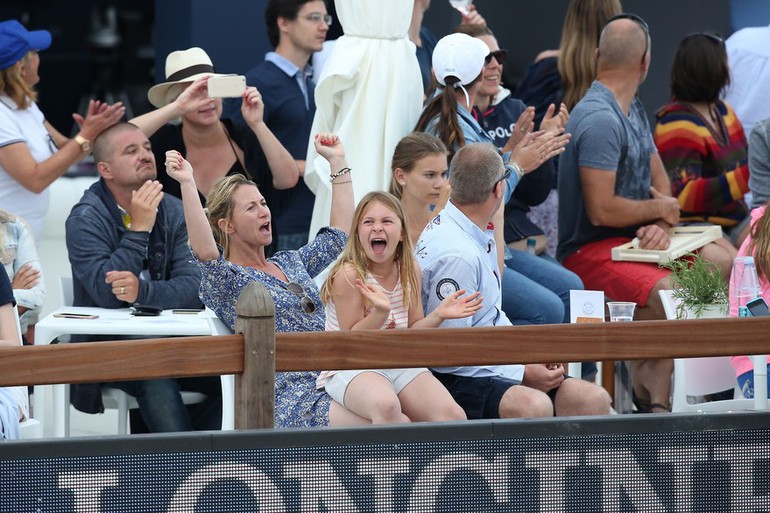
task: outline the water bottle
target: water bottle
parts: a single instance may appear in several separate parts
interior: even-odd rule
[[[733,280],[733,292],[737,299],[739,317],[748,317],[749,313],[746,304],[750,301],[760,296],[760,289],[754,259],[752,256],[737,257],[734,262]]]
[[[527,239],[526,243],[526,247],[525,251],[529,254],[534,255],[536,254],[536,239],[531,237]]]

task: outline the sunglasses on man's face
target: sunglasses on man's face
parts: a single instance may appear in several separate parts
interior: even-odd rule
[[[512,168],[509,166],[505,166],[505,169],[502,175],[495,183],[493,187],[493,191],[495,187],[496,187],[498,183],[506,181],[510,176],[512,173]]]
[[[307,314],[311,314],[315,312],[316,306],[303,287],[299,283],[291,282],[286,285],[286,289],[291,293],[296,296],[300,296],[300,304],[303,312]]]
[[[507,57],[507,50],[503,49],[499,49],[499,50],[491,52],[485,57],[485,66],[490,64],[493,57],[496,60],[498,64],[503,65],[503,64]]]

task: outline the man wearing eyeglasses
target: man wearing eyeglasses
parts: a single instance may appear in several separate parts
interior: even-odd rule
[[[308,141],[315,112],[313,73],[310,61],[313,54],[321,50],[329,28],[333,21],[327,10],[325,2],[321,0],[270,0],[267,5],[265,15],[268,37],[275,51],[267,53],[264,61],[246,73],[247,84],[256,87],[261,92],[264,103],[264,121],[276,137],[296,160],[300,176],[304,176]],[[295,187],[279,192],[276,197],[277,201],[272,204],[274,236],[279,250],[297,249],[307,243],[315,196],[301,179]],[[226,116],[237,122],[244,123],[240,111],[240,101],[227,103]]]
[[[451,198],[447,205],[423,232],[415,250],[423,275],[421,297],[426,313],[434,310],[444,298],[461,289],[470,294],[479,291],[483,299],[482,308],[471,317],[444,321],[441,328],[465,327],[512,326],[501,306],[502,298],[500,272],[495,241],[489,224],[506,196],[506,181],[509,172],[494,145],[486,143],[474,143],[461,148],[452,159],[450,169]],[[432,369],[434,374],[446,387],[470,419],[605,414],[609,412],[610,398],[604,389],[581,379],[567,379],[561,363],[526,365],[496,365]]]

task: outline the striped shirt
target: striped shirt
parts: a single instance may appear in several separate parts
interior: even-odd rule
[[[366,283],[380,288],[388,298],[390,303],[390,314],[380,329],[404,329],[409,327],[408,309],[404,303],[403,298],[403,288],[399,277],[398,281],[392,291],[385,289],[375,278],[371,273],[367,273],[366,278]],[[325,327],[326,331],[340,331],[336,308],[332,300],[326,306],[326,323]],[[318,389],[323,388],[327,379],[337,371],[322,371],[318,377],[316,383]],[[373,307],[369,306],[364,310],[364,316],[369,315]]]
[[[706,221],[725,226],[734,226],[749,214],[743,197],[749,190],[748,182],[749,178],[747,141],[741,124],[732,108],[721,100],[717,104],[720,131],[716,131],[687,103],[675,102],[664,106],[656,114],[657,122],[654,134],[655,143],[671,181],[673,195],[678,198],[682,210],[681,221]]]

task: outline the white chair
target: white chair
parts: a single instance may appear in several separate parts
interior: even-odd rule
[[[69,276],[59,275],[59,287],[61,306],[73,306],[74,304],[73,277]]]
[[[102,387],[102,401],[105,409],[118,409],[118,423],[117,430],[118,434],[123,435],[128,434],[129,410],[139,408],[138,404],[135,398],[116,388]],[[73,277],[60,275],[59,280],[61,301],[63,306],[74,306]],[[181,391],[183,403],[189,405],[203,402],[206,398],[205,394],[189,391]],[[69,436],[70,416],[70,407],[65,409],[65,431]],[[69,405],[69,386],[65,392],[65,402]],[[230,411],[230,419],[234,419],[234,398],[233,405]],[[223,405],[225,400],[224,390],[225,386],[223,376]],[[234,385],[231,385],[232,392],[229,397],[234,397]],[[209,321],[212,326],[212,330],[216,329],[212,321]],[[234,427],[234,421],[230,420],[230,425]],[[223,412],[223,426],[225,417]]]
[[[761,397],[755,400],[743,398],[737,387],[735,372],[731,365],[729,355],[719,357],[687,358],[678,358],[674,360],[672,404],[672,412],[704,412],[746,410],[752,409],[761,404]],[[666,319],[678,319],[676,312],[678,302],[673,296],[673,290],[663,290],[659,293],[666,315]],[[714,401],[704,401],[702,397],[731,389],[735,391],[733,399]],[[766,382],[764,388],[755,387],[757,392],[767,391]],[[766,366],[760,366],[759,375],[764,370],[766,375]]]
[[[20,435],[22,439],[28,439],[43,438],[44,435],[42,426],[39,421],[29,416],[25,420],[20,422]],[[17,307],[14,307],[14,315],[18,339],[20,344],[22,339],[18,311]],[[28,401],[24,408],[29,411]],[[24,390],[26,393],[26,387],[18,387]]]
[[[235,389],[234,375],[221,375],[222,385],[222,424],[221,429],[224,431],[230,431],[235,429],[234,425]],[[232,335],[231,331],[216,315],[212,310],[206,308],[205,312],[211,331],[211,336],[219,336]]]

